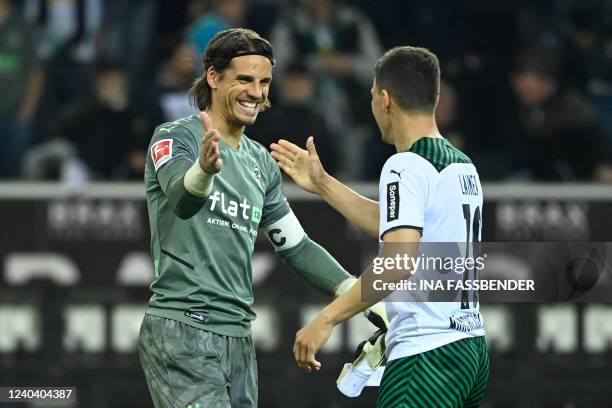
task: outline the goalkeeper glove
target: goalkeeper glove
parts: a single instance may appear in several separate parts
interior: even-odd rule
[[[377,330],[368,340],[361,342],[356,351],[353,363],[349,363],[345,364],[337,380],[337,388],[345,395],[349,397],[356,397],[360,395],[364,387],[368,385],[378,386],[379,385],[386,360],[385,354],[384,333],[382,330]]]
[[[365,317],[376,327],[384,332],[386,332],[389,326],[388,318],[386,312],[386,306],[384,302],[380,302],[367,309],[363,312]],[[335,294],[335,298],[340,296],[347,291],[356,283],[358,279],[354,277],[351,277],[344,280],[337,288]]]
[[[389,327],[389,323],[386,311],[386,303],[382,302],[378,302],[363,312],[365,317],[374,325],[380,330],[386,333]]]

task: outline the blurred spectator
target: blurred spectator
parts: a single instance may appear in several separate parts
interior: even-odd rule
[[[0,178],[9,177],[18,177],[21,173],[21,161],[29,140],[32,120],[39,103],[43,79],[43,73],[36,56],[33,40],[28,26],[19,13],[14,9],[9,0],[0,0],[0,87],[2,94],[0,101],[0,135],[3,147],[0,156]]]
[[[328,172],[335,173],[339,167],[336,143],[320,112],[317,111],[314,97],[315,81],[304,64],[296,61],[288,66],[285,75],[281,81],[280,88],[279,103],[261,115],[251,130],[249,136],[266,147],[282,138],[305,148],[307,137],[314,136],[317,149],[322,162]]]
[[[478,112],[474,106],[466,107],[465,95],[460,95],[454,84],[446,80],[441,80],[439,100],[436,109],[436,122],[441,134],[455,146],[465,152],[478,167],[481,178],[489,180],[502,178],[507,176],[511,161],[506,152],[511,151],[507,148],[510,143],[502,137],[504,124],[498,123],[494,125],[496,137],[492,139],[489,131],[490,127]],[[484,133],[490,140],[484,140],[478,133]],[[483,129],[473,129],[478,126]]]
[[[565,51],[563,55],[564,67],[564,78],[579,87],[586,92],[592,101],[595,112],[598,116],[607,134],[608,142],[612,144],[612,78],[612,2],[608,0],[593,0],[588,2],[562,2],[558,5],[560,17],[559,30],[565,44]]]
[[[466,150],[466,142],[462,131],[460,127],[458,111],[458,97],[456,89],[447,81],[441,80],[440,87],[440,94],[435,116],[437,125],[442,135],[458,148],[462,150]]]
[[[605,137],[588,101],[577,91],[564,88],[556,78],[557,68],[554,57],[547,50],[537,49],[525,53],[520,60],[518,68],[512,79],[512,84],[518,98],[516,138],[516,151],[520,152],[519,165],[525,169],[537,180],[579,180],[592,178],[596,170],[605,161],[606,144]]]
[[[421,0],[383,4],[362,0],[288,0],[284,2],[237,0],[0,0],[0,85],[4,95],[0,104],[0,138],[11,146],[0,160],[0,177],[16,176],[23,146],[56,137],[60,111],[63,126],[69,111],[75,111],[92,93],[94,63],[100,59],[120,62],[129,72],[129,110],[142,117],[155,124],[193,113],[185,94],[201,59],[192,67],[191,54],[203,52],[212,35],[231,26],[257,24],[263,32],[270,30],[277,60],[271,97],[279,103],[263,115],[251,134],[267,144],[266,138],[293,137],[271,124],[272,133],[260,131],[264,124],[288,121],[281,113],[295,110],[305,117],[314,112],[324,130],[299,133],[295,141],[301,144],[309,132],[316,137],[319,150],[330,150],[338,172],[344,177],[377,179],[383,162],[395,151],[381,143],[371,116],[369,94],[373,64],[382,52],[378,38],[384,38],[388,47],[408,43],[431,48],[438,55],[443,67],[443,78],[453,83],[442,84],[437,119],[441,132],[455,144],[463,147],[481,169],[483,179],[499,179],[527,174],[510,172],[512,161],[538,179],[559,179],[612,178],[612,168],[600,166],[612,144],[612,4],[611,0],[562,0],[550,3],[467,0],[453,3]],[[32,152],[30,163],[42,162],[44,156],[48,165],[28,166],[28,175],[56,175],[66,173],[55,168],[53,162],[62,163],[83,151],[81,145],[68,148],[67,142],[58,140]],[[508,81],[512,66],[506,62],[519,54],[522,41],[559,50],[560,61],[551,67],[523,67]],[[289,66],[296,60],[306,65],[311,75],[302,75]],[[550,59],[545,54],[530,57],[533,66]],[[18,19],[21,13],[32,26],[32,40],[28,40],[28,26]],[[21,35],[26,45],[11,49],[15,36]],[[310,88],[311,95],[300,102],[300,88]],[[44,85],[35,50],[39,59],[46,63]],[[112,175],[127,174],[125,165]],[[579,140],[581,153],[572,155]],[[157,55],[158,50],[172,50],[166,55]],[[607,148],[601,129],[608,135]],[[517,115],[509,114],[516,104]],[[187,44],[175,42],[181,36]],[[281,15],[272,28],[275,15]],[[399,14],[403,19],[388,19]]]
[[[193,64],[195,51],[192,46],[185,42],[180,42],[173,47],[171,54],[163,64],[162,68],[158,76],[157,83],[159,90],[158,100],[163,113],[164,121],[173,121],[197,113],[197,111],[189,102],[189,98],[188,93],[195,76],[195,69]]]
[[[149,118],[129,100],[129,86],[127,74],[119,65],[103,64],[96,69],[94,88],[95,99],[86,101],[78,101],[70,105],[62,112],[59,125],[59,134],[76,146],[79,158],[86,164],[89,179],[142,179],[144,170],[147,144],[155,125],[162,121],[157,118]]]
[[[332,0],[301,0],[297,6],[289,7],[272,29],[271,40],[274,46],[277,65],[275,74],[281,81],[285,71],[291,62],[299,58],[303,59],[316,78],[316,91],[317,101],[325,118],[333,132],[343,138],[337,142],[343,145],[343,166],[354,177],[363,169],[361,162],[363,141],[374,132],[370,109],[370,91],[373,66],[382,53],[377,34],[371,21],[359,10]]]
[[[99,40],[101,58],[105,60],[118,61],[125,65],[129,73],[132,95],[140,95],[146,90],[147,86],[154,77],[154,72],[151,68],[152,62],[152,50],[155,37],[155,28],[159,5],[158,1],[144,0],[105,0],[106,9],[104,21]]]
[[[92,62],[96,54],[95,41],[103,20],[103,0],[26,0],[25,5],[26,16],[37,25],[37,43],[41,57],[48,60],[67,58],[72,61],[82,63]]]
[[[355,112],[369,112],[368,106],[373,67],[382,52],[374,26],[364,14],[352,7],[337,4],[335,0],[302,0],[297,7],[289,8],[285,14],[272,29],[271,39],[275,47],[275,56],[277,61],[276,76],[282,76],[289,63],[298,58],[304,59],[310,70],[316,75],[318,84],[318,96],[328,114],[331,125],[346,132],[344,120],[349,122],[359,116],[350,114],[343,105],[348,103]],[[362,107],[365,100],[367,108]]]
[[[191,13],[201,15],[188,27],[187,31],[188,39],[198,54],[203,54],[213,36],[220,31],[234,27],[238,27],[244,24],[245,19],[248,8],[247,0],[211,0],[212,8],[211,12],[204,12],[204,7],[203,0],[193,0],[190,5]]]
[[[565,80],[585,91],[592,85],[592,81],[599,81],[612,82],[612,52],[606,48],[612,46],[612,29],[610,25],[612,18],[612,2],[605,0],[592,0],[587,2],[563,1],[555,4],[556,8],[558,32],[564,44],[563,63],[563,76]]]
[[[35,33],[35,41],[39,55],[47,64],[47,78],[41,114],[42,134],[47,134],[50,129],[46,125],[50,125],[63,105],[83,97],[91,79],[90,68],[94,62],[97,54],[96,41],[102,24],[104,0],[25,0],[25,11],[27,19],[34,25]]]

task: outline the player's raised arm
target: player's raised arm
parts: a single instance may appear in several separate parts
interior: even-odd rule
[[[314,194],[317,194],[352,223],[365,232],[372,236],[378,237],[379,217],[379,207],[378,202],[369,199],[352,190],[325,172],[317,153],[313,137],[309,137],[307,143],[307,150],[302,149],[292,143],[282,139],[271,145],[271,154],[277,161],[281,169],[286,173],[303,189]]]
[[[154,134],[150,150],[152,163],[159,183],[172,209],[177,216],[183,219],[188,219],[197,213],[205,203],[212,188],[214,175],[220,171],[222,166],[219,148],[220,134],[213,126],[209,117],[205,112],[200,112],[199,117],[204,129],[199,149],[193,138],[186,129],[179,125],[173,124],[159,127]]]
[[[357,278],[351,275],[329,254],[327,250],[309,238],[295,215],[289,206],[282,189],[282,181],[279,169],[274,162],[270,160],[270,171],[271,177],[266,192],[260,227],[264,231],[279,257],[285,263],[310,285],[322,292],[338,298],[357,282]],[[365,315],[376,327],[387,330],[388,321],[384,307],[372,307]]]

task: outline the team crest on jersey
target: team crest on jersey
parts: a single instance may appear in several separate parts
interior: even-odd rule
[[[256,178],[260,181],[261,181],[262,176],[260,168],[256,165],[253,168],[253,173]]]
[[[155,170],[156,171],[165,163],[169,161],[172,157],[172,149],[173,139],[162,139],[152,145],[151,150],[151,155]]]
[[[261,187],[262,185],[262,173],[260,169],[257,165],[254,165],[253,170],[252,168],[252,173],[256,180],[258,185]]]

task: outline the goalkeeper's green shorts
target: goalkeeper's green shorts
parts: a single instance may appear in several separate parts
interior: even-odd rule
[[[489,375],[489,360],[485,336],[459,340],[424,353],[393,360],[387,363],[381,382],[378,394],[377,408],[405,408],[478,407],[484,397]]]
[[[154,406],[158,408],[252,408],[257,406],[257,369],[254,346],[250,337],[233,337],[223,336],[195,328],[173,320],[153,316],[146,314],[142,323],[139,340],[139,350],[140,358]]]

